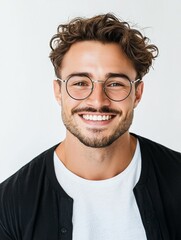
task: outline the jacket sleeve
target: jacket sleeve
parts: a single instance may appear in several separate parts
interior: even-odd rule
[[[9,234],[2,224],[1,222],[0,224],[0,239],[3,240],[13,240],[13,239]]]
[[[0,184],[0,240],[15,240],[19,239],[20,235],[18,232],[19,232],[18,215],[19,210],[18,209],[18,186],[16,179],[10,178]]]

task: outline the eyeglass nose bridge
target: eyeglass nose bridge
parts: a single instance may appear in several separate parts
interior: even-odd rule
[[[92,80],[93,83],[103,83],[104,85],[105,81],[106,80]]]
[[[107,96],[105,88],[105,80],[101,80],[97,79],[98,80],[92,80],[91,78],[92,84],[91,94],[90,95],[92,94],[95,86],[94,83],[102,83],[103,84],[102,88],[106,96]]]

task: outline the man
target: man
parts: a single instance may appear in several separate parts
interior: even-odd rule
[[[129,133],[129,129],[133,119],[134,110],[141,99],[143,91],[143,77],[149,70],[158,52],[157,46],[148,44],[148,39],[138,31],[130,27],[128,23],[121,21],[111,14],[106,14],[87,19],[77,18],[66,24],[59,26],[57,33],[51,40],[50,45],[52,49],[50,56],[57,78],[54,82],[55,97],[61,108],[62,118],[67,131],[64,141],[41,154],[0,185],[0,240],[56,240],[60,239],[93,240],[116,240],[120,239],[129,240],[177,240],[181,239],[181,154],[167,148],[142,137]]]

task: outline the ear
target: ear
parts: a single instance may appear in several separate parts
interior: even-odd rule
[[[136,88],[135,91],[135,97],[134,108],[136,108],[142,97],[144,87],[144,83],[142,80]]]
[[[54,93],[55,97],[59,105],[61,105],[61,87],[57,80],[55,80],[53,81]]]

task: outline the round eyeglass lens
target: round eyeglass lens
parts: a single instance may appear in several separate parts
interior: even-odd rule
[[[78,100],[82,100],[86,98],[92,93],[93,85],[92,81],[86,76],[73,76],[69,78],[67,82],[67,91],[70,96],[74,99]]]
[[[131,82],[127,79],[122,77],[112,77],[107,79],[104,85],[104,89],[105,93],[108,97],[109,98],[114,101],[121,101],[125,99],[129,96],[131,92],[132,86]]]

